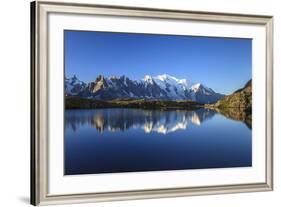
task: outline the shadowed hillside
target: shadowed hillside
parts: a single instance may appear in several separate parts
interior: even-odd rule
[[[224,97],[214,104],[214,106],[221,109],[224,108],[239,108],[247,111],[251,111],[252,107],[252,80],[249,80],[245,85],[243,88],[239,89],[232,94]]]
[[[237,90],[232,94],[224,97],[216,103],[214,104],[206,104],[205,107],[207,108],[211,108],[222,114],[228,118],[234,119],[235,120],[242,121],[250,128],[252,128],[252,80],[249,80],[245,85],[243,88]]]

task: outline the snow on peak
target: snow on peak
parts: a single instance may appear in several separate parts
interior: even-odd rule
[[[188,81],[185,79],[179,79],[170,75],[166,74],[161,74],[163,75],[160,75],[153,77],[153,79],[159,87],[165,91],[168,95],[170,97],[174,99],[184,99],[185,95],[185,92],[188,88]]]
[[[151,80],[153,78],[149,75],[145,75],[143,80],[147,81],[145,80]]]
[[[66,78],[66,81],[73,85],[78,84],[83,84],[83,81],[80,81],[75,74],[71,77],[70,78]]]
[[[171,80],[169,79],[176,80],[177,82],[178,79],[174,77],[167,74],[161,74],[163,75],[159,75],[154,78],[158,79],[162,81]]]
[[[187,86],[188,85],[188,81],[185,79],[181,79],[177,81],[179,82],[178,83],[182,84]]]
[[[188,81],[185,79],[179,79],[173,76],[166,74],[161,74],[163,75],[159,75],[153,78],[164,82],[166,82],[170,84],[179,84],[186,87],[185,88],[189,87],[188,86]]]
[[[79,80],[76,75],[73,75],[73,76],[69,78],[65,77],[65,93],[68,95],[77,95],[80,91],[81,90],[85,88],[86,87],[86,83],[83,83],[85,82]]]
[[[110,75],[108,79],[112,80],[117,79],[119,79],[119,77],[114,75],[111,76]]]
[[[143,79],[139,80],[133,80],[133,81],[125,76],[111,76],[108,78],[100,75],[93,83],[96,85],[102,85],[105,81],[107,87],[115,91],[124,90],[124,86],[129,90],[121,93],[129,94],[129,97],[154,98],[164,99],[179,100],[184,100],[189,99],[200,102],[204,102],[208,103],[210,99],[211,101],[216,100],[220,94],[217,95],[212,89],[207,87],[200,83],[193,84],[193,83],[186,79],[179,79],[173,76],[166,74],[160,74],[162,75],[155,76],[145,75]],[[71,95],[76,95],[91,86],[84,82],[79,80],[76,75],[69,78],[65,77],[65,88],[66,94]],[[131,87],[132,84],[136,86],[131,88]],[[141,95],[134,95],[139,93]],[[212,100],[208,97],[214,98]]]
[[[198,91],[201,85],[200,83],[197,83],[191,86],[191,90],[196,91]]]
[[[143,79],[143,81],[148,83],[153,84],[153,78],[149,75],[145,75]]]
[[[204,94],[209,95],[215,92],[210,88],[209,88],[202,84],[198,83],[196,84],[195,84],[191,86],[191,90],[194,92],[202,91]]]

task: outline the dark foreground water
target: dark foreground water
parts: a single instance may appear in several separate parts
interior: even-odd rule
[[[205,109],[201,109],[194,111],[165,111],[134,109],[96,109],[92,110],[65,110],[65,148],[64,152],[65,160],[65,175],[82,174],[128,172],[170,170],[214,168],[237,167],[252,166],[252,142],[251,129],[243,122],[230,119],[212,110]]]

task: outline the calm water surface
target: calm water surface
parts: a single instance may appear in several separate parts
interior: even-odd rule
[[[84,174],[148,171],[171,170],[214,168],[237,167],[248,167],[252,165],[252,138],[251,129],[243,122],[230,119],[212,110],[205,109],[201,109],[194,111],[165,111],[134,109],[96,109],[92,110],[65,110],[65,148],[64,152],[65,160],[65,175]]]

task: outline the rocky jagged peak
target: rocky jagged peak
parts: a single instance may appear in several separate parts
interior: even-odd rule
[[[65,76],[65,91],[66,95],[78,95],[80,92],[81,91],[85,89],[87,84],[82,81],[79,80],[76,75],[71,76],[73,77],[67,78]]]
[[[75,74],[67,80],[71,81],[74,85],[76,82],[79,82],[79,80]]]
[[[96,80],[92,85],[92,89],[90,90],[94,93],[95,93],[100,90],[107,87],[108,85],[104,76],[103,75],[99,75],[96,79]]]
[[[196,101],[200,103],[213,103],[223,97],[223,95],[219,94],[200,84],[197,86],[203,87],[203,90],[190,90],[193,88],[196,88],[196,85],[192,87],[191,82],[185,79],[179,79],[175,77],[171,76],[167,74],[164,74],[154,77],[147,75],[141,80],[132,80],[124,75],[120,76],[111,76],[108,78],[102,75],[98,75],[95,80],[86,85],[87,84],[80,84],[80,82],[77,78],[79,84],[75,84],[71,83],[67,84],[68,80],[66,77],[66,85],[68,85],[69,90],[65,90],[67,95],[77,95],[82,97],[100,99],[105,100],[129,98],[140,99],[150,99],[173,100],[191,100]],[[73,93],[74,90],[71,90],[75,87],[75,93]],[[77,86],[81,85],[81,87]]]
[[[122,75],[121,77],[120,75],[120,79],[122,82],[123,80],[125,84],[128,79],[129,81],[129,78],[124,75]]]
[[[103,75],[99,75],[96,79],[96,83],[97,82],[103,81],[101,82],[105,81],[105,77]]]

